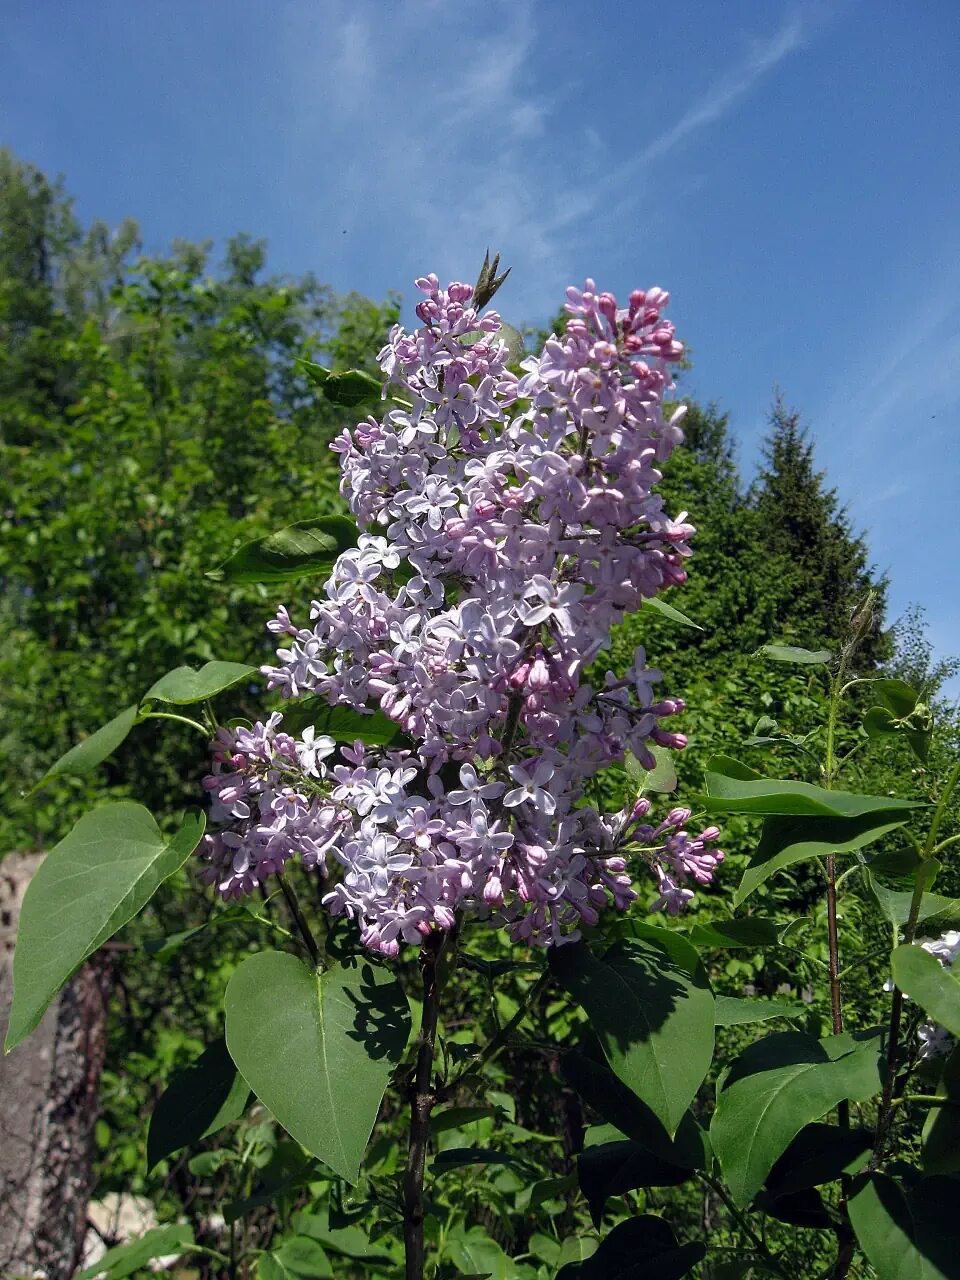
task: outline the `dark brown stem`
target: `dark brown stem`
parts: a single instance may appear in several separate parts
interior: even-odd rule
[[[318,969],[323,967],[323,961],[319,947],[302,912],[295,892],[279,872],[277,876],[280,887],[289,909],[309,953],[314,966]]]
[[[444,939],[442,935],[436,934],[428,938],[421,951],[420,962],[424,993],[422,1018],[413,1083],[411,1089],[411,1121],[409,1145],[403,1185],[405,1268],[405,1280],[423,1280],[425,1258],[423,1185],[430,1126],[430,1117],[436,1098],[433,1086],[433,1064],[439,1014],[438,962]]]

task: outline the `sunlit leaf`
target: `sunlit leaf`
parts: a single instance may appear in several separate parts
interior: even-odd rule
[[[190,811],[175,837],[165,838],[147,809],[127,800],[104,805],[81,818],[66,837],[45,857],[29,885],[21,912],[13,965],[14,993],[5,1045],[9,1051],[36,1027],[50,1001],[79,965],[144,907],[161,883],[174,874],[194,851],[204,831],[204,816]]]

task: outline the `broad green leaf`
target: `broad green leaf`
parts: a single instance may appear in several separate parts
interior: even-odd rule
[[[642,1215],[620,1223],[604,1238],[596,1252],[585,1262],[568,1264],[557,1274],[557,1280],[679,1280],[703,1259],[706,1249],[702,1243],[694,1241],[680,1246],[666,1221],[656,1215]]]
[[[388,1240],[382,1239],[372,1242],[362,1228],[354,1224],[330,1227],[328,1209],[325,1205],[317,1212],[301,1211],[294,1215],[292,1226],[297,1233],[319,1241],[326,1251],[331,1251],[344,1256],[375,1264],[389,1262],[391,1258],[391,1246]]]
[[[766,1187],[775,1195],[780,1196],[839,1179],[843,1173],[852,1174],[861,1171],[871,1152],[875,1135],[869,1130],[854,1128],[845,1129],[838,1126],[824,1123],[811,1123],[802,1129],[775,1163],[766,1180]]]
[[[688,1110],[684,1115],[673,1138],[648,1106],[613,1074],[607,1065],[576,1051],[571,1051],[564,1055],[561,1066],[562,1075],[571,1086],[608,1124],[610,1132],[603,1140],[626,1137],[661,1159],[685,1169],[704,1168],[710,1162],[705,1133]],[[588,1133],[597,1133],[593,1127]]]
[[[303,578],[314,578],[328,573],[341,553],[356,545],[358,534],[357,525],[345,516],[329,516],[302,520],[275,533],[249,541],[232,554],[219,568],[207,576],[235,583],[281,583]]]
[[[922,1159],[925,1172],[929,1174],[955,1173],[960,1171],[960,1044],[952,1050],[944,1065],[942,1076],[937,1089],[937,1098],[949,1100],[945,1105],[931,1106],[922,1131]]]
[[[708,1071],[714,1047],[714,998],[695,948],[673,931],[637,925],[632,940],[617,943],[601,958],[592,954],[583,942],[550,950],[550,968],[586,1013],[612,1070],[651,1109],[672,1135]]]
[[[177,1073],[156,1103],[150,1119],[147,1140],[147,1166],[149,1170],[167,1156],[212,1134],[239,1118],[245,1111],[250,1091],[244,1079],[238,1074],[222,1037],[215,1041],[191,1064]]]
[[[924,1179],[908,1193],[889,1175],[875,1171],[856,1185],[848,1204],[849,1216],[860,1247],[873,1267],[879,1280],[956,1280],[960,1274],[960,1216],[957,1211],[958,1183],[954,1178],[939,1176]]]
[[[673,753],[662,747],[654,746],[651,749],[656,759],[656,766],[650,770],[644,769],[636,758],[628,753],[625,759],[625,768],[628,777],[639,795],[646,792],[668,793],[674,791],[678,784],[678,777],[675,766]]]
[[[769,1020],[778,1017],[788,1017],[793,1018],[805,1015],[808,1011],[806,1005],[759,998],[739,998],[720,995],[716,997],[716,1009],[715,1018],[717,1026],[731,1026]]]
[[[930,933],[939,934],[951,928],[960,927],[960,900],[925,891],[921,899],[918,920]],[[912,889],[904,890],[889,888],[869,869],[865,877],[871,892],[887,919],[899,925],[905,924],[909,916],[913,894]],[[941,869],[940,862],[932,858],[925,860],[921,873],[925,885],[932,884]]]
[[[758,847],[746,869],[734,897],[734,907],[739,906],[762,884],[776,873],[797,862],[837,853],[853,852],[903,826],[910,818],[909,812],[886,810],[851,818],[823,817],[793,817],[773,816],[765,818]]]
[[[439,1173],[452,1169],[474,1165],[523,1164],[522,1158],[514,1154],[487,1149],[467,1147],[455,1147],[438,1152],[433,1161],[434,1172]]]
[[[577,1158],[578,1181],[590,1208],[594,1225],[599,1226],[607,1199],[641,1187],[675,1186],[691,1178],[694,1172],[658,1157],[636,1142],[625,1140],[589,1146]]]
[[[740,763],[721,756],[715,757],[708,763],[705,778],[707,790],[705,804],[708,811],[750,814],[818,817],[858,818],[867,815],[902,811],[925,806],[922,802],[884,796],[876,796],[826,790],[815,785],[796,781],[761,778]]]
[[[829,651],[821,649],[815,651],[800,647],[776,644],[767,644],[758,649],[758,654],[771,660],[779,662],[806,665],[827,665],[833,660],[833,654]]]
[[[159,679],[144,696],[143,701],[153,700],[174,705],[187,705],[203,701],[241,682],[258,676],[257,668],[241,663],[217,661],[210,661],[198,670],[185,666],[174,669]]]
[[[161,883],[177,872],[197,846],[204,831],[204,816],[198,812],[189,812],[179,832],[169,839],[162,834],[147,809],[128,800],[107,804],[85,815],[41,863],[28,888],[21,913],[13,966],[14,994],[5,1047],[8,1052],[36,1027],[49,1003],[74,971],[96,950],[144,907]]]
[[[150,1229],[140,1238],[107,1250],[101,1259],[76,1275],[75,1280],[94,1280],[94,1277],[105,1276],[109,1280],[120,1280],[144,1268],[151,1260],[169,1255],[178,1255],[191,1251],[194,1245],[193,1229],[187,1224],[173,1224]]]
[[[482,1228],[477,1227],[448,1239],[447,1256],[466,1276],[488,1276],[492,1280],[519,1280],[535,1276],[535,1271],[509,1258],[495,1241],[488,1236]]]
[[[820,1192],[811,1186],[802,1190],[776,1195],[764,1188],[755,1197],[754,1208],[782,1222],[797,1226],[822,1230],[833,1230],[836,1222],[827,1211]]]
[[[798,1031],[774,1034],[748,1047],[734,1062],[723,1083],[711,1125],[710,1138],[733,1199],[739,1207],[747,1205],[760,1188],[772,1167],[804,1126],[820,1118],[844,1099],[863,1101],[881,1089],[879,1039],[857,1039],[849,1035],[829,1036],[819,1041]]]
[[[314,385],[318,386],[324,397],[333,403],[348,408],[355,408],[362,404],[376,404],[382,400],[382,384],[378,379],[361,370],[334,372],[316,363],[297,356],[294,361]]]
[[[91,772],[121,745],[139,720],[139,707],[135,705],[126,708],[107,723],[69,750],[54,763],[31,789],[31,795],[53,778],[60,776],[82,776]]]
[[[905,706],[903,700],[894,697],[886,705],[870,707],[863,716],[862,726],[867,735],[873,739],[891,735],[901,735],[906,738],[916,755],[922,760],[927,759],[933,726],[932,712],[926,704],[918,703],[908,710],[896,711],[893,706]],[[880,683],[901,684],[898,681]]]
[[[897,718],[903,718],[911,714],[915,710],[919,695],[908,683],[899,679],[885,678],[870,682],[870,691],[877,694],[886,708]]]
[[[922,1007],[932,1020],[946,1028],[953,1035],[960,1036],[960,981],[954,976],[950,967],[945,967],[919,944],[904,944],[894,950],[891,960],[892,973],[896,985]]]
[[[782,927],[773,921],[757,917],[747,917],[733,920],[716,920],[694,923],[690,930],[690,940],[695,946],[710,949],[760,948],[777,944]]]
[[[558,1251],[556,1266],[562,1266],[569,1263],[585,1261],[595,1254],[599,1245],[599,1240],[592,1236],[570,1236],[564,1238]]]
[[[693,621],[686,615],[659,597],[644,597],[641,602],[643,607],[654,610],[664,617],[673,622],[703,632],[703,627]]]
[[[331,706],[322,698],[313,696],[287,704],[283,709],[283,730],[292,734],[299,734],[308,726],[313,726],[319,734],[325,734],[341,742],[351,743],[359,739],[370,745],[387,745],[397,739],[401,732],[397,723],[379,711],[363,713],[346,706]]]
[[[331,1278],[336,1275],[322,1247],[317,1241],[306,1236],[295,1236],[284,1241],[274,1251],[276,1259],[290,1273],[296,1277],[308,1277]]]
[[[496,1111],[492,1108],[484,1106],[466,1106],[452,1108],[432,1113],[430,1121],[431,1134],[435,1134],[461,1128],[496,1115]]]
[[[240,1072],[261,1101],[297,1142],[347,1180],[356,1183],[360,1163],[391,1073],[402,1056],[408,1033],[409,1008],[397,981],[388,971],[365,960],[331,968],[318,974],[291,954],[268,951],[249,956],[230,978],[225,997],[227,1047]]]

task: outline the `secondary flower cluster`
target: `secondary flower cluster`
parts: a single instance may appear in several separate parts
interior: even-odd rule
[[[358,545],[340,556],[303,626],[281,608],[269,627],[283,642],[267,683],[290,698],[306,694],[363,713],[379,707],[406,737],[406,749],[342,748],[308,730],[298,740],[281,731],[279,715],[249,730],[220,731],[209,788],[223,831],[207,840],[207,877],[227,897],[247,892],[294,855],[325,872],[329,858],[340,869],[325,900],[332,911],[358,920],[366,946],[390,954],[470,909],[504,922],[516,938],[547,944],[571,938],[606,905],[624,908],[634,899],[627,859],[639,852],[652,869],[659,890],[654,906],[675,913],[692,897],[691,883],[708,884],[720,859],[714,827],[694,838],[684,830],[690,811],[675,808],[659,826],[646,824],[648,801],[607,817],[583,802],[587,780],[628,753],[652,769],[655,747],[681,748],[686,740],[663,723],[683,708],[682,700],[655,696],[662,677],[638,647],[629,670],[592,688],[583,671],[609,644],[611,626],[663,589],[682,582],[693,526],[664,512],[657,467],[682,439],[679,410],[665,420],[661,402],[682,349],[662,314],[669,296],[659,289],[633,292],[626,310],[592,284],[568,291],[566,331],[511,373],[496,312],[476,313],[467,284],[441,288],[432,275],[418,281],[420,328],[410,334],[397,325],[379,358],[393,406],[338,437],[343,492],[361,528]]]

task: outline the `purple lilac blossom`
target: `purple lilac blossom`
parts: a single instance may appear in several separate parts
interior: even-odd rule
[[[626,674],[593,688],[583,672],[609,645],[611,627],[658,592],[683,582],[693,525],[664,511],[658,467],[682,440],[682,406],[665,419],[662,397],[674,387],[667,370],[684,352],[663,312],[670,297],[660,289],[632,292],[625,310],[588,280],[583,290],[567,290],[568,327],[511,373],[497,313],[472,309],[470,286],[455,283],[442,290],[433,275],[418,280],[420,328],[411,334],[396,325],[379,358],[393,406],[340,435],[331,446],[340,455],[341,490],[361,528],[357,546],[342,554],[301,627],[282,605],[267,628],[279,638],[278,665],[264,667],[269,687],[292,699],[306,693],[358,711],[380,708],[408,738],[409,750],[342,748],[308,728],[298,740],[282,732],[278,713],[252,729],[220,730],[209,778],[213,821],[224,824],[204,845],[205,879],[227,898],[247,893],[295,856],[333,881],[324,901],[331,912],[356,920],[365,946],[388,955],[469,913],[506,926],[515,939],[542,945],[571,941],[608,906],[623,910],[637,897],[628,869],[631,858],[648,864],[658,889],[651,907],[675,914],[693,898],[692,884],[708,885],[721,859],[716,828],[688,835],[689,810],[673,809],[657,827],[645,823],[649,801],[608,816],[583,803],[585,782],[630,752],[646,768],[654,767],[653,745],[681,749],[687,740],[661,723],[684,709],[681,698],[653,699],[662,676],[639,647]]]

